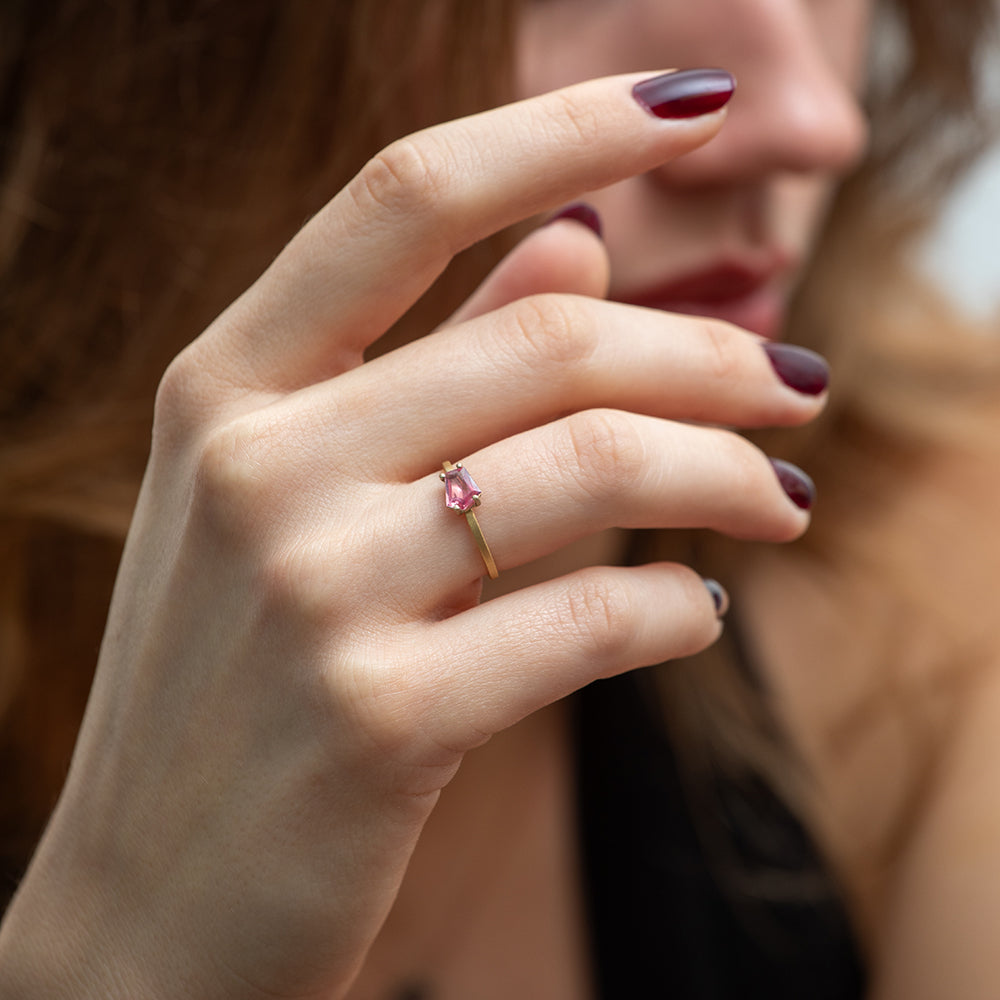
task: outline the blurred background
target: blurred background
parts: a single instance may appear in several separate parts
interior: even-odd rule
[[[919,264],[929,276],[951,292],[956,305],[975,321],[994,321],[995,328],[1000,332],[1000,140],[983,155],[958,187],[919,256]],[[983,67],[985,87],[1000,127],[1000,49]]]
[[[956,305],[975,320],[997,319],[1000,329],[1000,145],[996,145],[984,155],[956,191],[920,254],[920,265],[927,274],[952,292]]]

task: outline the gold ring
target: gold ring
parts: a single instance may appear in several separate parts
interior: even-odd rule
[[[481,492],[469,473],[460,463],[453,464],[448,461],[443,461],[443,472],[439,473],[439,477],[445,484],[445,503],[448,508],[464,514],[489,575],[491,579],[496,579],[499,574],[494,558],[473,509],[481,504]]]

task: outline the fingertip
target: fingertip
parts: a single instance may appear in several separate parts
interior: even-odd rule
[[[729,596],[718,581],[705,578],[689,566],[673,562],[656,562],[632,568],[650,574],[649,581],[659,594],[656,607],[685,607],[685,611],[669,620],[660,612],[650,623],[661,651],[658,659],[649,662],[662,662],[694,655],[714,644],[722,634],[723,628],[722,618],[729,606]],[[710,600],[706,602],[706,593]]]
[[[513,302],[533,295],[550,293],[580,295],[596,298],[606,298],[610,284],[610,260],[605,246],[592,227],[573,217],[556,218],[529,233],[508,254],[487,277],[466,303],[443,325],[451,326],[501,308]]]
[[[765,341],[762,346],[776,374],[784,384],[798,393],[807,396],[820,396],[826,393],[829,387],[830,373],[829,365],[820,354],[798,345]]]
[[[717,619],[722,619],[728,611],[730,604],[729,596],[727,592],[718,581],[712,578],[704,578],[703,582],[712,599]]]
[[[590,229],[599,238],[603,239],[603,226],[601,218],[595,208],[586,202],[574,202],[557,212],[548,222],[548,225],[561,220],[570,220],[580,223]]]
[[[800,468],[787,461],[771,457],[770,461],[781,487],[795,506],[801,510],[808,512],[812,507],[816,498],[816,487],[811,477]]]
[[[572,214],[558,214],[528,237],[532,244],[521,265],[536,276],[537,290],[583,295],[595,298],[606,298],[610,287],[611,273],[610,257],[602,237],[603,224],[595,211],[590,219],[586,204],[576,203],[568,207]]]
[[[735,91],[736,81],[728,71],[715,68],[674,70],[639,81],[632,88],[632,95],[641,108],[656,118],[674,120],[700,118],[722,110],[728,103]]]

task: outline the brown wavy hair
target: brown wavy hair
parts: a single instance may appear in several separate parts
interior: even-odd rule
[[[62,784],[92,674],[116,565],[147,454],[153,392],[166,363],[256,277],[286,240],[381,146],[418,126],[495,104],[510,92],[510,64],[517,0],[344,0],[319,5],[306,0],[113,0],[96,12],[83,0],[12,0],[0,9],[0,357],[0,877],[11,892]],[[884,318],[882,288],[896,294],[905,279],[899,249],[920,227],[985,134],[976,106],[975,56],[990,15],[990,0],[897,0],[884,8],[900,57],[873,81],[870,108],[877,140],[865,164],[845,186],[817,262],[795,309],[800,338],[833,356],[844,391],[822,426],[802,438],[815,456],[831,456],[815,471],[822,487],[842,481],[840,473],[864,451],[849,442],[879,442],[879,453],[925,433],[927,407],[913,402],[936,394],[925,372],[941,370],[933,351],[873,330]],[[673,712],[736,747],[736,758],[771,754],[754,693],[733,697],[732,671],[724,666],[667,686],[675,704],[709,707]],[[469,252],[428,300],[427,316],[444,316],[510,240],[503,237]],[[972,365],[953,349],[948,362],[952,395],[984,382],[981,360]],[[873,392],[865,373],[900,360],[895,401]],[[818,525],[809,544],[821,550],[841,544],[836,513],[850,504],[829,502],[828,529]],[[731,566],[737,556],[694,535],[685,544],[705,561]]]

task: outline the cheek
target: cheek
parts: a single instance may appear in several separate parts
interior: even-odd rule
[[[799,247],[808,255],[817,240],[837,189],[837,183],[820,177],[786,176],[774,182],[775,222],[776,234],[784,245]]]
[[[690,62],[691,51],[724,43],[726,35],[719,25],[755,15],[754,6],[762,0],[674,0],[674,8],[665,13],[662,4],[668,0],[527,0],[520,18],[516,48],[518,95],[527,97],[591,77],[643,68],[654,70]],[[868,45],[874,0],[777,0],[786,7],[784,16],[806,16],[833,72],[857,95],[864,89]],[[761,8],[756,14],[757,20],[766,21],[767,13]]]
[[[528,0],[521,15],[516,44],[516,83],[519,97],[529,97],[587,79],[623,71],[621,67],[629,62],[634,9],[628,0]]]

